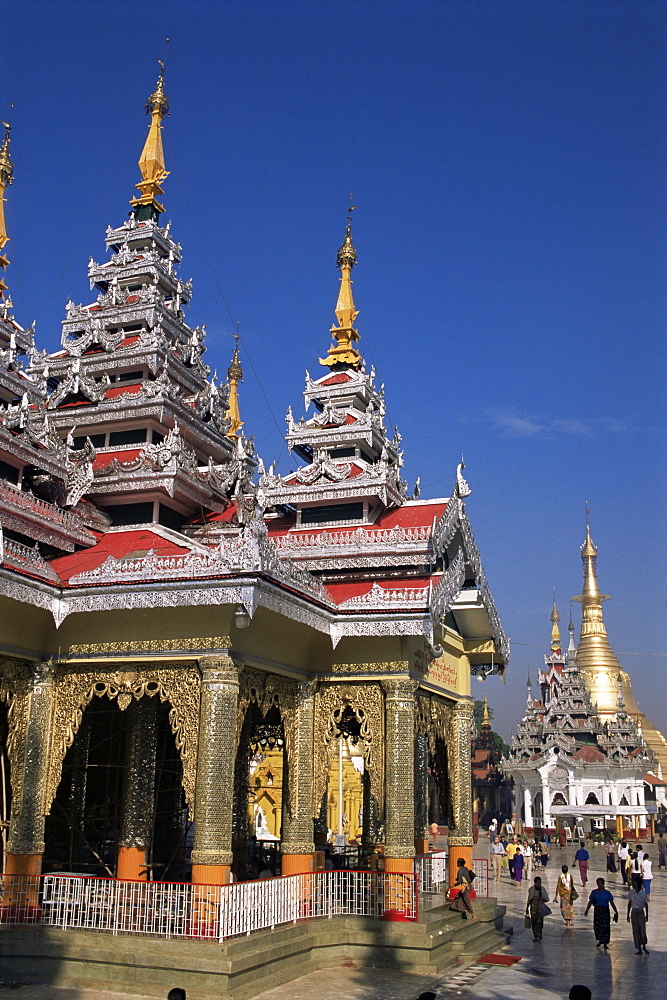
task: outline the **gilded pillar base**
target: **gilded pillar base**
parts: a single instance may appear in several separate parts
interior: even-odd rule
[[[415,853],[417,856],[427,854],[429,847],[429,840],[426,838],[415,838],[414,844],[415,846]]]
[[[129,846],[120,846],[118,850],[117,863],[117,877],[120,880],[135,881],[147,881],[147,851],[145,847]]]

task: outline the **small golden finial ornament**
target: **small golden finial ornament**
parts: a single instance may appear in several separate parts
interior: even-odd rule
[[[165,167],[164,155],[161,132],[163,119],[169,115],[169,103],[164,90],[164,75],[165,65],[163,60],[158,59],[160,72],[155,89],[146,102],[146,113],[151,115],[151,122],[145,144],[138,162],[143,179],[136,186],[142,195],[131,200],[138,221],[148,220],[155,221],[165,209],[157,199],[164,193],[161,184],[169,174]]]
[[[335,366],[359,368],[363,359],[353,346],[359,338],[358,331],[354,329],[353,324],[358,314],[355,308],[352,291],[351,271],[357,262],[356,250],[353,244],[351,231],[352,211],[357,207],[352,204],[352,196],[350,196],[345,238],[338,251],[336,263],[341,273],[340,286],[335,312],[339,326],[333,326],[330,331],[335,342],[329,349],[326,358],[320,360],[320,364],[333,368]]]

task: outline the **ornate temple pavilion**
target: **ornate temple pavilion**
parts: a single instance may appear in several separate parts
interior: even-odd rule
[[[3,818],[9,820],[4,871],[24,875],[52,869],[215,884],[246,875],[249,810],[277,840],[282,874],[311,870],[319,848],[333,833],[384,854],[387,871],[406,872],[426,844],[428,819],[448,823],[454,858],[472,851],[470,772],[471,677],[504,672],[509,652],[466,512],[467,485],[460,466],[449,498],[410,499],[401,472],[400,436],[386,429],[384,391],[362,359],[350,275],[357,262],[350,221],[338,257],[340,287],[331,346],[316,377],[306,374],[303,417],[288,411],[286,441],[298,467],[286,476],[262,464],[241,420],[239,394],[242,370],[237,346],[224,383],[214,378],[205,360],[205,330],[186,323],[192,285],[179,277],[182,248],[162,220],[165,167],[160,130],[168,108],[162,73],[146,107],[151,120],[129,219],[105,232],[106,259],[88,264],[92,301],[67,304],[60,350],[49,354],[15,321],[4,282],[0,288],[0,622],[0,729],[4,750]],[[12,180],[8,128],[0,156],[0,196]],[[428,773],[437,783],[438,815],[428,817]],[[0,215],[0,254],[8,239]]]

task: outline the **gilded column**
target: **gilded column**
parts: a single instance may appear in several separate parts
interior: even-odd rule
[[[448,762],[451,769],[450,779],[452,815],[450,819],[450,832],[448,837],[450,885],[454,882],[457,874],[457,858],[463,858],[467,864],[472,862],[473,845],[472,828],[471,738],[473,723],[473,701],[461,699],[457,702],[452,711],[448,751]],[[455,827],[452,833],[452,820]]]
[[[228,881],[232,858],[232,839],[234,768],[236,749],[236,732],[239,685],[239,669],[229,656],[200,658],[199,665],[202,674],[194,816],[194,841],[192,853],[192,882],[205,885],[221,885]]]
[[[288,747],[288,790],[287,801],[283,803],[282,836],[281,851],[283,876],[312,870],[314,850],[313,804],[315,694],[318,684],[314,681],[305,681],[298,685],[296,706],[294,716],[289,725],[291,746]]]
[[[10,824],[5,871],[7,875],[40,875],[44,850],[44,827],[45,823],[44,802],[49,759],[50,737],[55,688],[54,668],[49,662],[35,664],[32,688],[27,695],[25,735],[23,747],[13,756],[21,765],[23,779],[18,796],[12,801]]]
[[[417,854],[425,854],[428,850],[428,735],[421,727],[417,732],[415,740],[414,773],[414,789],[415,793],[414,812],[414,846]]]
[[[417,685],[408,678],[394,678],[381,681],[385,696],[385,854],[387,871],[407,873],[413,871],[414,845],[414,749],[415,693]]]
[[[122,815],[122,822],[118,851],[117,878],[124,880],[146,880],[148,857],[152,835],[155,788],[157,727],[156,715],[157,703],[153,698],[143,697],[139,700],[133,700],[126,710],[129,714],[125,760],[125,782]]]

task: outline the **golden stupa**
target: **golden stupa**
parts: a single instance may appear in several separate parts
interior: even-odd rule
[[[618,702],[619,680],[627,712],[634,717],[642,729],[644,740],[656,758],[656,770],[659,763],[663,769],[667,769],[667,739],[651,722],[640,709],[635,699],[629,675],[623,668],[610,646],[603,617],[602,603],[610,597],[599,592],[596,567],[597,548],[592,541],[587,517],[585,541],[581,547],[584,575],[584,585],[581,595],[573,598],[582,604],[582,620],[580,640],[575,663],[584,676],[602,722],[616,717]]]

